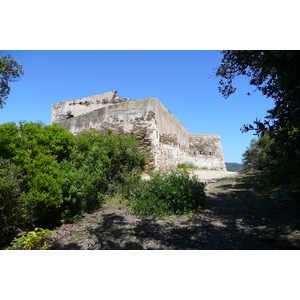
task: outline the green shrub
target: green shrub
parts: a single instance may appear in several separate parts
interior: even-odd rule
[[[23,194],[25,206],[26,220],[30,223],[36,223],[40,225],[47,225],[60,219],[59,208],[64,201],[63,194],[63,187],[66,182],[64,175],[59,168],[59,164],[54,156],[41,153],[31,160],[30,164],[26,165],[24,177]]]
[[[119,191],[132,178],[138,177],[145,165],[145,158],[139,149],[139,143],[132,137],[124,135],[113,136],[111,132],[101,133],[94,131],[84,132],[74,136],[64,128],[57,125],[45,126],[38,124],[20,122],[20,127],[13,123],[0,125],[0,157],[2,165],[0,163],[0,205],[0,228],[14,228],[24,223],[28,226],[36,225],[43,227],[53,225],[62,219],[70,220],[76,215],[94,210],[100,207],[105,197]]]
[[[20,168],[14,165],[10,160],[0,158],[0,237],[8,234],[13,232],[20,226],[24,223],[23,217],[24,211],[24,206],[23,199],[21,195],[21,190],[22,176]]]
[[[176,166],[180,169],[186,170],[189,169],[197,169],[197,167],[195,163],[191,161],[187,161],[184,163],[180,163]]]
[[[178,214],[183,214],[193,212],[201,207],[205,198],[205,183],[200,182],[198,178],[194,175],[192,176],[187,172],[181,171],[183,172],[170,171],[172,172],[164,173],[158,172],[152,175],[152,178],[148,181],[140,181],[135,187],[130,189],[127,195],[130,200],[130,204],[133,212],[139,215],[155,215]]]
[[[79,134],[76,138],[75,152],[73,154],[73,162],[64,162],[61,165],[67,184],[63,187],[67,205],[64,210],[64,215],[69,216],[86,211],[91,211],[99,207],[103,203],[105,196],[117,193],[133,178],[138,177],[144,168],[146,163],[144,155],[140,152],[138,142],[132,137],[124,135],[111,135],[110,132],[100,134],[95,131],[87,131]]]
[[[182,169],[187,169],[187,165],[184,163],[179,163],[177,166],[177,168]]]
[[[292,198],[299,199],[300,191],[300,157],[299,153],[300,135],[300,130],[296,128],[292,128],[288,130],[284,129],[280,130],[276,133],[265,134],[256,140],[252,139],[250,146],[243,155],[243,162],[245,169],[249,169],[259,171],[263,171],[267,175],[271,185],[278,190],[283,191],[288,195],[289,194]]]
[[[54,233],[54,231],[51,231],[47,229],[37,228],[35,228],[35,230],[30,232],[29,231],[27,235],[22,236],[18,238],[14,238],[12,242],[11,241],[11,246],[7,249],[12,250],[46,250],[49,246],[49,244],[46,239],[47,236]]]
[[[267,134],[257,139],[253,139],[250,141],[250,145],[243,154],[242,157],[243,165],[246,170],[265,171],[267,168],[272,162],[270,156],[270,146],[271,148],[273,142],[271,138]]]

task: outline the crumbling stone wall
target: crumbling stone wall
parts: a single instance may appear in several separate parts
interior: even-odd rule
[[[105,93],[101,94],[77,99],[69,100],[65,101],[52,105],[52,109],[51,122],[53,123],[57,123],[63,120],[72,118],[92,111],[101,107],[115,104],[128,101],[133,101],[128,98],[122,98],[117,95],[117,91],[112,91]]]
[[[190,145],[189,150],[189,160],[195,163],[197,167],[211,169],[222,170],[226,170],[226,166],[225,166],[221,143],[220,136],[215,135],[211,135],[189,134],[189,141]]]
[[[218,169],[225,169],[220,139],[215,136],[190,135],[187,128],[157,99],[156,97],[133,101],[127,98],[121,98],[114,91],[85,98],[65,101],[52,106],[52,123],[57,123],[63,126],[69,131],[75,134],[81,131],[93,129],[100,131],[111,129],[116,133],[125,133],[134,134],[141,144],[141,148],[149,150],[151,154],[149,159],[149,163],[161,169],[167,169],[175,167],[180,163],[186,162],[192,160],[197,166]]]
[[[136,101],[123,101],[121,102],[103,106],[90,112],[81,114],[75,117],[62,119],[55,123],[65,127],[69,131],[75,134],[82,131],[94,129],[100,132],[111,128],[115,133],[125,133],[134,134],[136,138],[140,141],[141,147],[143,149],[149,150],[152,154],[149,159],[149,164],[156,165],[156,161],[158,141],[158,136],[155,117],[155,106],[152,99],[147,101],[140,100]]]

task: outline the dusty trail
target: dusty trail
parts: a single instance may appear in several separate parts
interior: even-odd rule
[[[118,206],[114,207],[109,207],[88,215],[79,222],[62,225],[51,238],[52,245],[51,249],[92,249],[96,250],[147,249],[188,249],[209,250],[244,249],[248,250],[255,249],[299,249],[299,245],[291,237],[300,238],[299,224],[292,228],[287,221],[293,214],[300,214],[296,210],[284,203],[274,205],[274,201],[270,200],[258,201],[257,196],[246,184],[238,180],[240,175],[234,172],[212,171],[201,170],[193,172],[201,180],[207,182],[207,199],[203,208],[199,213],[182,216],[173,216],[160,219],[146,218],[139,218],[130,214],[124,209]],[[295,215],[294,218],[300,217]]]
[[[201,181],[206,181],[204,182],[210,183],[218,181],[221,179],[235,177],[238,175],[238,172],[217,171],[214,170],[196,170],[191,172],[191,173],[197,175]]]

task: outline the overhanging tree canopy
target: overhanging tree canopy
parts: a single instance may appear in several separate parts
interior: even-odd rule
[[[0,56],[0,108],[4,108],[3,107],[6,103],[6,99],[7,99],[10,92],[10,87],[9,83],[17,81],[20,77],[20,76],[24,74],[23,70],[23,66],[19,65],[14,58],[13,58],[9,55],[5,56]]]
[[[255,91],[260,90],[264,96],[273,98],[274,102],[274,107],[268,110],[265,120],[261,121],[257,119],[254,122],[254,126],[250,124],[243,126],[242,131],[247,132],[250,130],[255,130],[257,135],[261,136],[267,132],[272,141],[272,146],[268,152],[270,158],[270,163],[267,169],[270,173],[273,180],[277,184],[291,187],[293,191],[295,191],[300,194],[300,89],[300,51],[272,50],[239,50],[222,51],[223,56],[221,64],[216,71],[216,75],[220,77],[219,84],[219,90],[226,99],[237,90],[233,85],[233,79],[237,76],[241,75],[250,79],[250,85],[255,86]]]
[[[269,50],[265,51],[257,50],[236,50],[232,51],[222,51],[223,56],[221,64],[217,70],[216,75],[221,77],[219,90],[226,99],[237,90],[233,85],[233,79],[237,76],[242,75],[250,79],[250,85],[256,86],[255,90],[260,90],[264,96],[274,98],[274,108],[270,109],[266,118],[262,123],[258,119],[253,123],[257,126],[248,125],[244,125],[244,131],[255,129],[258,134],[265,131],[278,131],[284,129],[300,128],[300,51],[289,51]]]

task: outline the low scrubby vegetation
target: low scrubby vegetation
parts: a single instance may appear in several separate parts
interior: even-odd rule
[[[69,221],[77,215],[99,208],[107,196],[114,193],[121,185],[139,176],[145,165],[145,156],[139,151],[139,143],[132,136],[118,135],[113,135],[109,132],[101,134],[95,131],[84,132],[75,136],[68,132],[62,127],[56,125],[44,126],[40,124],[22,123],[18,126],[13,123],[0,125],[0,231],[2,236],[14,232],[17,228],[44,227],[51,226],[62,220]]]
[[[15,237],[11,243],[11,246],[7,249],[10,250],[44,250],[48,249],[49,245],[49,243],[47,240],[47,236],[48,236],[55,232],[47,229],[37,228],[34,229],[36,230],[28,232],[27,234],[20,237]]]
[[[52,228],[64,222],[71,222],[82,215],[99,209],[108,198],[118,195],[127,204],[133,213],[145,215],[181,214],[191,212],[201,207],[205,196],[203,183],[199,182],[196,177],[190,177],[186,171],[173,171],[169,173],[154,173],[150,181],[142,181],[140,175],[144,171],[146,163],[146,153],[141,152],[138,141],[132,136],[122,134],[113,135],[111,131],[100,133],[94,130],[83,132],[75,136],[68,132],[64,128],[57,125],[44,126],[40,123],[32,123],[20,122],[19,127],[14,123],[0,124],[0,238],[16,233],[17,230],[26,231],[40,228],[39,234],[33,230],[28,240],[24,237],[20,240],[15,240],[15,247],[24,248],[21,244],[25,241],[33,240],[44,232],[42,228]]]
[[[127,197],[129,200],[130,205],[133,212],[139,215],[157,215],[159,216],[171,214],[182,214],[194,212],[202,207],[205,196],[205,184],[199,181],[199,180],[195,175],[191,176],[187,171],[171,171],[167,173],[155,172],[148,181],[141,181],[134,186],[130,186]]]
[[[263,173],[268,180],[273,189],[278,191],[281,195],[283,193],[292,198],[299,199],[300,193],[300,173],[298,165],[300,161],[299,150],[295,146],[294,153],[286,154],[283,149],[287,146],[286,143],[278,144],[275,139],[268,134],[265,134],[257,139],[251,140],[250,145],[243,154],[243,164],[246,172],[258,172]],[[294,133],[298,133],[298,130],[293,130],[289,133],[292,137]]]
[[[187,161],[183,163],[179,163],[177,166],[178,169],[182,169],[186,170],[190,169],[194,170],[192,169],[198,169],[195,163],[190,161]]]

